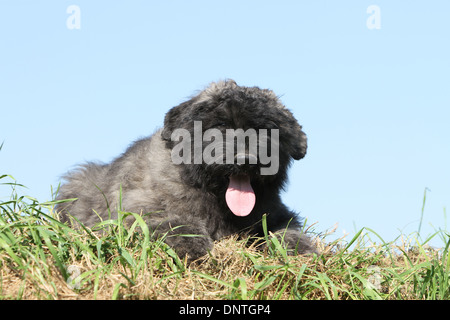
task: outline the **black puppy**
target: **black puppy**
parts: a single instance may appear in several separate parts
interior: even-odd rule
[[[290,111],[284,107],[273,92],[255,87],[241,87],[231,80],[214,83],[191,99],[170,110],[166,115],[163,128],[151,136],[136,142],[128,148],[126,152],[109,164],[88,163],[65,175],[66,183],[61,186],[58,199],[79,198],[73,202],[58,205],[56,209],[66,222],[73,215],[86,225],[91,226],[103,219],[107,219],[110,211],[113,218],[117,217],[119,191],[122,187],[122,210],[145,214],[148,224],[155,234],[194,234],[200,237],[167,237],[166,241],[181,256],[188,254],[190,260],[198,258],[212,248],[213,241],[229,235],[242,232],[259,235],[263,233],[261,219],[266,213],[268,229],[274,233],[279,232],[290,249],[296,249],[298,253],[311,253],[316,251],[309,238],[300,232],[301,225],[299,217],[281,202],[280,193],[287,179],[287,171],[292,159],[299,160],[305,156],[307,147],[306,135]]]

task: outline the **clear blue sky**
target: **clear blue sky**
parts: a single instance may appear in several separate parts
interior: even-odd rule
[[[424,190],[429,187],[422,231],[424,237],[436,228],[446,228],[444,210],[450,206],[450,1],[366,1],[362,0],[344,1],[265,1],[261,0],[231,1],[93,1],[81,0],[61,1],[4,0],[0,2],[0,142],[5,141],[0,156],[0,174],[10,174],[30,189],[22,191],[42,201],[51,200],[50,185],[56,187],[60,176],[76,164],[89,160],[109,161],[122,152],[134,140],[152,133],[161,126],[165,112],[208,84],[219,79],[232,78],[239,84],[273,89],[293,112],[310,138],[307,157],[292,166],[288,191],[283,196],[288,206],[302,212],[319,232],[339,223],[336,237],[366,226],[373,229],[389,242],[402,232],[408,234],[418,229]],[[66,9],[75,4],[80,10],[80,29],[69,29],[66,24],[71,15]],[[374,4],[380,11],[380,29],[368,29],[367,21],[373,14],[366,11]],[[6,199],[11,192],[3,185],[0,198]]]

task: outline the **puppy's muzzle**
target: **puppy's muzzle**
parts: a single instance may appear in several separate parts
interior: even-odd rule
[[[243,153],[239,153],[235,155],[235,158],[236,164],[241,165],[245,164],[252,165],[256,165],[257,163],[257,158],[256,156],[252,154]]]

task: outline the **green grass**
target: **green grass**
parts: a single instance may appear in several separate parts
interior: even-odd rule
[[[215,243],[215,247],[208,255],[189,265],[178,257],[162,240],[154,241],[151,232],[140,215],[121,211],[118,219],[104,221],[98,226],[105,231],[101,233],[86,228],[72,229],[61,223],[52,209],[56,202],[41,203],[30,197],[19,195],[20,186],[10,175],[1,175],[0,181],[2,193],[5,188],[9,191],[7,200],[0,200],[0,299],[248,299],[252,300],[303,299],[376,299],[385,300],[404,299],[450,299],[450,258],[449,254],[450,236],[441,229],[422,242],[419,237],[410,236],[401,242],[385,242],[372,229],[362,228],[351,240],[341,239],[327,243],[327,236],[323,235],[315,239],[322,253],[318,256],[289,256],[279,239],[267,232],[265,238],[269,245],[262,250],[248,244],[248,239],[227,238]],[[443,248],[435,250],[426,245],[434,237],[442,237]],[[129,226],[124,225],[124,219],[130,215],[134,216],[135,222]]]

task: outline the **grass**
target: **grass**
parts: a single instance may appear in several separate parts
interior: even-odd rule
[[[322,254],[318,256],[289,256],[277,238],[267,231],[265,239],[270,244],[263,250],[249,244],[247,239],[227,238],[215,243],[214,248],[208,255],[189,265],[178,257],[163,241],[153,241],[150,231],[140,216],[134,213],[120,212],[119,219],[103,221],[99,227],[105,230],[102,234],[86,228],[75,230],[61,223],[52,210],[55,202],[40,203],[34,198],[18,195],[19,186],[10,175],[1,175],[0,183],[12,193],[6,201],[0,200],[0,299],[197,299],[269,300],[290,299],[329,299],[352,300],[367,299],[374,300],[450,299],[450,258],[449,252],[450,236],[444,231],[440,230],[423,242],[412,236],[396,242],[385,242],[371,229],[363,228],[350,240],[343,239],[327,242],[327,235],[318,236],[316,240]],[[426,243],[435,236],[441,237],[444,245],[440,250],[431,249]],[[131,214],[136,219],[133,225],[125,226],[122,221]]]

